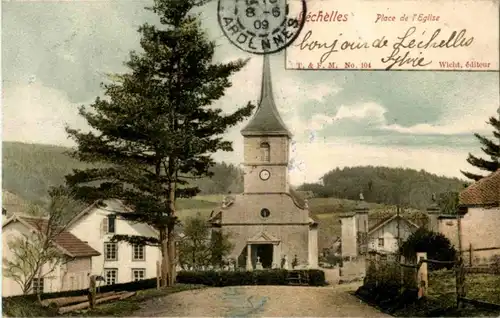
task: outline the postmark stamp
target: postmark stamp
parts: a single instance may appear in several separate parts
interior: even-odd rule
[[[219,24],[224,34],[232,44],[244,51],[255,54],[270,54],[278,52],[292,44],[299,35],[304,25],[307,10],[305,0],[218,0],[218,18]]]

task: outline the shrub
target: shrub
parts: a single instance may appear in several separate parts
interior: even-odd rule
[[[309,285],[314,286],[322,286],[326,284],[324,272],[320,270],[298,270],[290,271],[278,269],[271,270],[247,271],[183,271],[178,273],[177,278],[177,283],[190,284],[201,284],[209,286],[215,286],[220,287],[224,286],[253,285],[288,285],[289,283],[288,278],[290,273],[300,272],[304,278],[307,274],[309,278]]]
[[[443,234],[430,231],[424,228],[419,228],[402,244],[400,252],[407,260],[416,261],[416,252],[426,252],[428,259],[443,261],[454,261],[456,257],[456,250],[448,239]],[[429,263],[428,266],[429,270],[438,270],[444,268],[451,269],[454,264],[435,264]]]

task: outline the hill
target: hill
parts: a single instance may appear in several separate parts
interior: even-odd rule
[[[297,189],[312,192],[316,198],[335,198],[351,200],[357,200],[362,191],[367,202],[389,205],[398,204],[416,209],[425,209],[430,202],[432,193],[440,193],[450,191],[458,191],[463,188],[465,181],[455,178],[450,178],[439,176],[420,170],[367,166],[369,167],[353,167],[328,171],[322,178],[322,184],[303,184]],[[46,199],[48,189],[52,186],[63,184],[66,175],[76,168],[83,168],[89,166],[71,158],[66,154],[68,148],[48,145],[30,144],[15,142],[3,142],[3,189],[7,190],[25,200],[34,203],[43,203]],[[214,195],[231,192],[238,193],[242,191],[243,177],[243,172],[236,166],[224,163],[218,163],[211,169],[215,176],[192,181],[201,189],[203,195]],[[342,204],[333,203],[336,211],[352,208],[344,200]],[[321,209],[331,210],[332,206],[329,200],[327,205],[318,204],[315,208],[319,214]],[[178,203],[185,208],[189,208],[188,200],[182,200]],[[196,202],[197,207],[202,203]]]
[[[17,142],[3,142],[2,175],[2,188],[19,197],[27,201],[34,203],[44,203],[47,199],[47,193],[50,187],[60,185],[64,183],[64,176],[70,173],[74,169],[81,169],[89,166],[88,164],[82,163],[68,156],[66,153],[69,149],[64,147],[36,144],[29,144]],[[200,188],[203,194],[212,194],[232,192],[237,193],[242,191],[243,179],[243,175],[240,169],[230,164],[218,163],[211,169],[214,173],[213,178],[203,178],[198,180],[194,180],[194,184]]]
[[[463,180],[437,176],[426,172],[407,169],[398,169],[382,167],[355,167],[331,170],[322,177],[323,184],[303,184],[298,190],[312,192],[315,197],[309,199],[310,210],[320,222],[320,247],[326,247],[340,232],[339,216],[341,212],[351,211],[356,206],[360,191],[363,192],[366,201],[370,203],[370,223],[374,222],[396,212],[395,204],[399,199],[403,208],[403,215],[420,224],[425,224],[426,220],[420,211],[427,207],[432,193],[460,190],[463,186]],[[45,203],[49,187],[64,183],[64,176],[74,169],[89,166],[71,158],[65,154],[68,148],[46,145],[11,142],[3,142],[3,190],[4,206],[10,210],[23,210],[27,203]],[[242,191],[243,172],[233,165],[221,163],[212,168],[215,176],[194,181],[202,191],[202,195],[189,199],[181,199],[177,201],[178,214],[181,220],[199,214],[206,217],[214,210],[219,208],[224,193],[230,192],[237,193]]]
[[[308,184],[304,184],[299,187],[299,190],[308,191],[312,191],[316,197],[332,197],[353,200],[359,199],[360,193],[363,193],[365,200],[369,202],[392,205],[400,204],[402,206],[418,209],[425,209],[430,203],[433,193],[438,194],[448,192],[457,192],[464,188],[466,181],[456,178],[451,178],[435,175],[422,170],[419,171],[411,169],[366,166],[364,167],[351,167],[332,170],[323,175],[322,179],[322,183]]]

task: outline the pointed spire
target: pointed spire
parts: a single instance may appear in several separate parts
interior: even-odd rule
[[[260,96],[259,105],[261,105],[263,101],[267,99],[273,103],[274,105],[274,97],[272,87],[271,69],[270,67],[269,56],[266,54],[263,59],[263,68],[262,73],[261,88],[261,92]]]
[[[253,117],[247,125],[241,132],[243,136],[252,135],[282,135],[290,137],[292,136],[281,118],[275,104],[272,87],[271,68],[270,69],[269,55],[265,54],[263,60],[263,64],[261,88],[261,92],[258,107]]]

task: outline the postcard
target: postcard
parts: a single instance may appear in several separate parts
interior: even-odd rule
[[[23,1],[2,1],[2,309],[7,316],[85,316],[282,317],[500,316],[500,38],[500,1],[494,0],[221,0]]]

